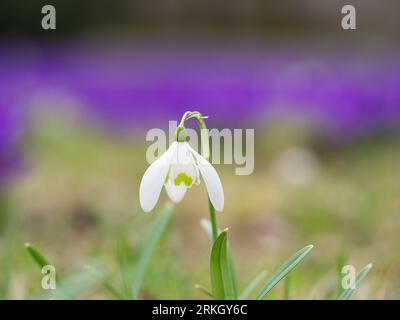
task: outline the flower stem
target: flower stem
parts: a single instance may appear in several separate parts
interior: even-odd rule
[[[183,141],[186,135],[184,125],[186,121],[192,118],[195,118],[198,124],[200,130],[201,144],[201,153],[204,158],[209,162],[210,155],[209,136],[207,128],[204,119],[207,119],[200,112],[196,111],[191,112],[189,111],[183,115],[181,120],[177,128],[176,135],[177,141]],[[218,229],[216,213],[215,209],[210,200],[208,199],[211,227],[212,225],[212,236],[213,241],[214,243],[218,236]]]
[[[207,128],[205,124],[204,117],[199,113],[194,112],[193,115],[196,119],[198,123],[200,129],[201,137],[201,152],[203,157],[208,161],[209,161],[210,156],[209,137]],[[212,228],[212,235],[213,243],[215,242],[218,237],[219,233],[218,228],[216,213],[215,209],[211,202],[209,198],[208,199],[209,208],[210,216],[210,220]]]
[[[182,126],[180,127],[184,126],[186,120],[188,120],[191,116],[193,112],[188,111],[186,112],[185,112],[181,119],[181,120],[178,126]]]
[[[215,209],[212,204],[209,198],[208,202],[209,206],[210,218],[212,229],[212,237],[214,243],[218,237],[218,229],[216,213]]]

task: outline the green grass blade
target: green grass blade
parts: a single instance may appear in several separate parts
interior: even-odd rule
[[[261,289],[256,298],[258,300],[262,300],[269,291],[281,280],[298,265],[312,249],[314,245],[308,245],[297,252],[282,265],[278,269],[267,282],[263,288]]]
[[[230,274],[232,285],[233,294],[234,298],[232,299],[236,299],[238,298],[237,285],[237,279],[236,270],[233,259],[231,253],[231,249],[228,242],[227,246],[228,248],[228,259]]]
[[[229,254],[227,236],[227,234],[223,241],[221,248],[221,269],[223,280],[225,295],[225,299],[230,300],[237,299],[236,285],[232,263],[231,258]]]
[[[71,300],[84,298],[84,295],[88,292],[90,288],[98,284],[98,276],[92,272],[93,268],[98,270],[101,268],[97,266],[89,268],[85,265],[72,273],[63,277],[63,281],[57,282],[57,290],[46,290],[43,294],[39,296],[39,299],[54,299]],[[96,263],[92,262],[90,264],[91,266],[96,265]]]
[[[346,262],[346,254],[343,247],[338,250],[336,260],[337,273],[338,277],[337,290],[336,294],[339,295],[342,290],[342,269]]]
[[[171,217],[172,213],[172,208],[171,204],[167,204],[159,214],[148,235],[144,242],[144,244],[140,251],[138,261],[136,266],[132,284],[132,298],[137,299],[139,294],[140,288],[147,268],[151,257],[162,234],[165,229],[167,224]]]
[[[102,279],[101,281],[102,285],[106,291],[107,291],[117,299],[119,300],[123,300],[124,298],[124,297],[111,283],[106,280]]]
[[[223,299],[236,299],[235,285],[232,271],[231,266],[229,259],[227,241],[227,229],[225,229],[218,237],[214,244],[212,248],[211,254],[210,265],[210,270],[212,289],[212,294],[214,298],[218,300]]]
[[[195,286],[194,287],[208,296],[212,298],[213,298],[213,296],[210,290],[209,290],[203,286],[199,284],[195,284]]]
[[[20,213],[8,204],[10,203],[0,195],[0,234],[1,238],[0,249],[1,273],[0,280],[0,299],[7,299],[8,297],[9,290],[13,268],[15,261],[15,244],[18,240],[20,221]]]
[[[116,250],[117,262],[118,267],[121,278],[123,288],[124,296],[128,299],[132,299],[131,282],[131,277],[129,265],[128,260],[128,245],[125,237],[121,234],[117,240],[117,246]]]
[[[40,268],[40,269],[44,269],[42,268],[47,265],[52,265],[36,247],[29,243],[26,243],[24,244],[25,248],[32,258],[37,264]],[[61,280],[61,278],[58,272],[57,271],[55,275],[56,279],[56,281],[58,284]]]
[[[25,248],[32,258],[39,266],[41,268],[42,268],[47,265],[51,265],[50,264],[46,258],[44,256],[39,250],[29,243],[25,243]]]
[[[266,271],[262,271],[259,275],[256,276],[242,292],[239,297],[239,300],[246,300],[257,286],[263,280],[267,274],[267,272]]]
[[[339,298],[339,300],[348,300],[351,296],[358,286],[363,280],[367,275],[371,269],[373,265],[371,263],[367,265],[357,274],[355,281],[355,289],[350,288],[343,291]]]
[[[229,244],[228,242],[228,259],[230,274],[231,274],[233,293],[235,298],[233,299],[237,299],[237,280],[236,271]],[[212,240],[212,227],[211,222],[207,219],[200,219],[200,224],[210,238],[211,242]],[[222,233],[220,232],[222,231],[218,230],[218,234]]]
[[[225,299],[225,294],[222,274],[221,261],[221,256],[222,246],[227,236],[227,232],[223,231],[219,236],[212,246],[210,264],[210,271],[212,290],[212,294],[214,299],[221,300]]]
[[[286,277],[284,283],[284,288],[283,299],[285,300],[289,300],[290,298],[291,280],[291,273],[289,273]]]
[[[94,267],[88,265],[84,267],[88,272],[93,274],[100,282],[104,289],[107,291],[117,299],[122,300],[125,298],[106,278],[102,272],[98,270]]]

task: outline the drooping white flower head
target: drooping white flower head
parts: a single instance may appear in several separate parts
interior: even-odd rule
[[[188,188],[200,184],[200,177],[202,177],[205,183],[211,203],[217,211],[222,211],[224,206],[224,197],[223,188],[219,177],[213,166],[203,157],[194,150],[191,147],[187,142],[179,142],[175,141],[161,157],[151,164],[144,174],[140,186],[140,202],[142,209],[146,212],[151,211],[155,206],[158,200],[163,186],[164,186],[169,197],[173,202],[180,202],[183,198]]]

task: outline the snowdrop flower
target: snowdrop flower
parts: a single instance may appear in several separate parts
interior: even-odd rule
[[[158,200],[163,186],[164,186],[169,197],[175,203],[180,202],[183,198],[187,190],[194,185],[199,185],[201,176],[208,191],[209,198],[212,204],[217,211],[222,211],[224,206],[224,197],[223,188],[219,176],[214,168],[204,157],[199,154],[185,141],[175,141],[161,157],[151,164],[144,174],[140,186],[140,202],[142,209],[146,212],[151,211],[155,206]]]

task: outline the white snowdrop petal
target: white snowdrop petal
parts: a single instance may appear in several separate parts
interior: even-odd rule
[[[197,168],[195,164],[172,164],[169,173],[169,182],[176,185],[183,184],[187,185],[185,186],[187,187],[191,187],[198,179],[198,172]]]
[[[175,152],[176,147],[176,143],[173,143],[167,151],[158,159],[151,164],[145,172],[141,180],[139,194],[140,204],[144,212],[148,212],[152,210],[155,206],[159,198],[161,190],[164,184],[168,171],[170,164],[171,155]]]
[[[176,149],[173,155],[172,156],[171,163],[173,164],[188,165],[194,162],[194,161],[190,147],[186,142],[176,142]]]
[[[168,177],[169,177],[168,181],[177,186],[183,184],[187,187],[191,187],[193,184],[198,183],[199,177],[199,173],[195,159],[195,158],[191,150],[189,149],[187,144],[183,142],[178,142],[176,150],[172,156],[170,169]]]
[[[216,171],[212,165],[208,161],[195,151],[189,146],[189,147],[196,158],[198,167],[205,183],[208,193],[210,200],[214,207],[218,211],[223,211],[224,205],[224,194],[222,184],[218,175]]]
[[[167,194],[171,200],[172,201],[176,203],[180,202],[183,198],[186,192],[187,188],[182,184],[181,184],[178,186],[177,186],[170,182],[168,182],[165,186]]]

